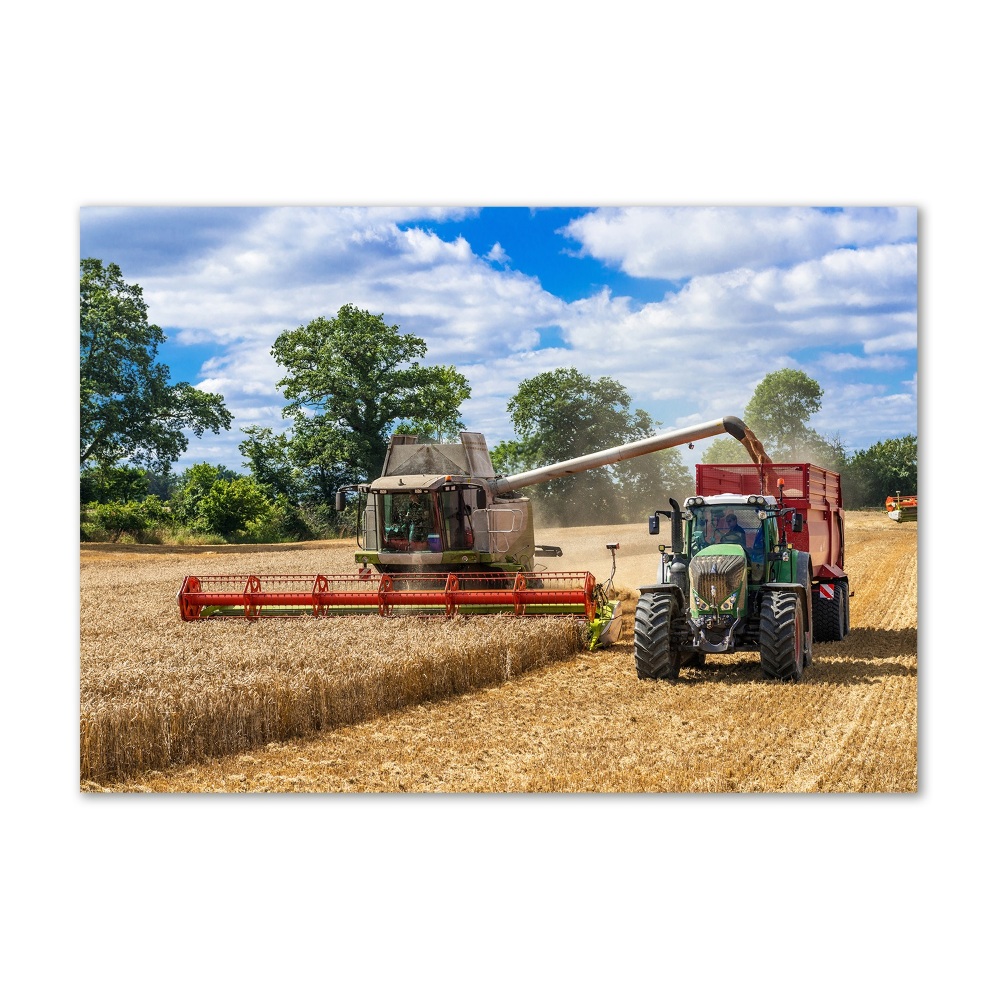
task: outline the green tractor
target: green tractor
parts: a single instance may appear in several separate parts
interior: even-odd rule
[[[661,556],[659,582],[641,587],[635,615],[635,661],[638,678],[676,681],[681,667],[703,667],[706,653],[720,654],[746,649],[759,649],[762,670],[767,677],[797,682],[812,659],[813,566],[810,552],[794,548],[787,535],[803,532],[803,513],[785,503],[780,486],[778,497],[729,493],[687,498],[683,511],[672,497],[669,511],[656,511],[649,519],[649,534],[659,534],[661,515],[671,519],[671,546],[659,545]]]

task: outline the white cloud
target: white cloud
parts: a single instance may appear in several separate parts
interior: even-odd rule
[[[909,351],[916,350],[918,345],[918,339],[916,327],[912,327],[901,332],[868,340],[864,343],[863,348],[866,353],[873,353],[879,351]]]
[[[498,263],[505,264],[509,262],[510,258],[504,250],[499,242],[495,242],[489,252],[485,255],[485,259]]]
[[[499,272],[474,254],[463,237],[447,242],[427,230],[397,226],[401,214],[387,209],[285,209],[264,215],[231,246],[223,245],[174,274],[141,277],[147,301],[161,326],[181,327],[180,343],[233,343],[239,350],[256,349],[247,341],[258,338],[269,347],[278,333],[322,315],[333,315],[344,302],[385,314],[388,321],[408,325],[428,342],[435,355],[458,361],[492,351],[496,353],[529,349],[537,343],[536,327],[558,323],[565,306],[544,290],[536,278],[509,271]]]
[[[822,258],[785,269],[771,267],[760,273],[747,268],[693,278],[679,291],[633,311],[629,299],[612,297],[607,290],[573,304],[566,324],[568,339],[579,349],[596,349],[612,338],[626,342],[640,338],[649,349],[669,353],[672,358],[698,354],[697,338],[711,332],[718,338],[737,338],[739,351],[764,338],[770,351],[790,351],[809,343],[821,347],[826,340],[839,347],[901,336],[900,327],[913,331],[916,317],[912,313],[898,314],[897,307],[916,300],[916,248],[904,245],[853,251],[835,251]]]
[[[818,366],[825,371],[835,373],[853,370],[889,371],[904,367],[909,363],[897,355],[868,355],[863,357],[851,354],[824,354],[819,357]]]
[[[884,209],[850,208],[838,213],[806,208],[736,207],[666,207],[658,208],[601,208],[572,221],[564,232],[581,244],[582,252],[621,269],[628,275],[676,281],[746,267],[758,270],[813,259],[844,246],[861,247],[916,238],[917,217],[915,208]]]

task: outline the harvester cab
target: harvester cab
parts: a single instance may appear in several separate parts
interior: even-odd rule
[[[530,503],[525,497],[496,494],[496,476],[483,434],[462,431],[459,444],[418,443],[416,436],[394,435],[389,444],[381,476],[372,482],[340,488],[335,504],[339,511],[346,508],[346,492],[359,493],[356,527],[358,549],[354,560],[363,568],[370,566],[380,573],[437,572],[532,572],[536,555],[555,556],[561,554],[556,546],[535,548]]]

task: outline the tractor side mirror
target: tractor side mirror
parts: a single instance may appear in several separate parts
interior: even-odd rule
[[[655,535],[659,534],[660,527],[659,524],[659,516],[655,514],[650,516],[649,515],[648,524],[649,535]]]
[[[791,525],[791,530],[794,532],[801,532],[803,529],[803,516],[801,512],[796,512],[792,514]]]
[[[335,510],[338,512],[343,512],[346,508],[346,498],[344,493],[338,490],[335,495]]]

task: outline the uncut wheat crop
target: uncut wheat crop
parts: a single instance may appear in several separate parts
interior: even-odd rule
[[[574,619],[546,618],[516,620],[494,616],[461,619],[361,616],[325,619],[216,620],[181,622],[175,592],[188,572],[339,572],[347,569],[350,550],[341,545],[322,548],[279,547],[273,550],[194,554],[85,550],[81,567],[81,781],[94,783],[205,760],[366,720],[408,705],[445,698],[487,684],[497,684],[547,662],[572,655],[579,649],[580,633]]]

